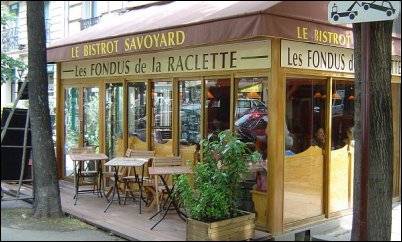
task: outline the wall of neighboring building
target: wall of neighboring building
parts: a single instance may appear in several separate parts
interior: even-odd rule
[[[11,83],[5,83],[1,85],[1,107],[2,107],[8,103],[12,102],[11,101]]]
[[[108,13],[120,11],[125,7],[130,6],[128,1],[45,1],[45,19],[47,31],[47,44],[54,42],[81,31],[80,21],[90,18],[108,14]],[[27,19],[26,15],[27,9],[25,1],[9,1],[7,2],[2,2],[9,10],[14,4],[14,9],[18,9],[17,18],[15,22],[10,24],[9,28],[18,27],[18,31],[16,31],[17,38],[8,34],[9,40],[16,40],[18,44],[6,43],[2,42],[2,50],[7,49],[6,54],[13,57],[21,60],[27,64],[28,62],[28,47],[27,24]],[[17,95],[17,89],[15,84],[8,83],[1,86],[1,106],[10,105],[15,99]],[[49,73],[49,83],[50,89],[49,98],[55,100],[53,88],[56,81],[56,75]],[[3,48],[3,44],[9,44],[13,46],[11,49]],[[48,67],[48,71],[55,70],[55,66]],[[2,39],[5,34],[2,30]],[[24,72],[23,76],[27,75]]]

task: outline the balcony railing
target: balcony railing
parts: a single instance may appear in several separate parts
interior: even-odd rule
[[[18,37],[19,32],[19,28],[18,27],[14,27],[16,28],[5,29],[1,31],[1,48],[2,52],[8,52],[16,50],[18,50],[19,46],[19,35]]]
[[[81,31],[85,29],[95,25],[99,23],[100,21],[101,16],[96,17],[87,19],[80,20],[80,23]]]

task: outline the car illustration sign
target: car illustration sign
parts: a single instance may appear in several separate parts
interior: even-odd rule
[[[330,1],[328,5],[328,19],[331,24],[338,24],[355,23],[368,22],[379,21],[392,20],[398,17],[400,13],[400,1]]]

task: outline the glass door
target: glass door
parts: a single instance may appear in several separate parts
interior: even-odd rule
[[[98,150],[99,146],[99,87],[79,86],[81,87],[68,87],[64,89],[64,129],[65,133],[64,140],[64,157],[65,163],[64,176],[68,177],[72,177],[74,173],[72,160],[67,155],[70,149],[74,148],[91,146]]]

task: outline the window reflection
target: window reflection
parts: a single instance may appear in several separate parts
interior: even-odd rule
[[[79,145],[79,136],[78,136],[80,128],[79,125],[78,92],[78,88],[66,88],[65,91],[64,115],[64,119],[65,141],[64,139],[65,147],[65,154],[67,154],[71,148],[77,148]],[[65,169],[64,174],[67,176],[72,176],[74,173],[74,166],[72,161],[69,156],[65,156]]]
[[[118,154],[122,154],[124,149],[123,140],[123,117],[123,87],[121,83],[115,84],[110,83],[106,85],[106,147],[107,155],[112,158],[118,156]]]
[[[267,140],[266,129],[268,123],[267,106],[266,104],[268,95],[267,84],[267,79],[260,77],[249,77],[247,78],[241,78],[235,79],[238,91],[237,94],[237,100],[235,110],[235,130],[240,139],[246,142],[251,142],[255,144],[255,149],[262,153],[264,159],[266,159]]]
[[[207,104],[206,110],[207,116],[206,129],[209,134],[220,132],[217,130],[224,130],[230,128],[230,85],[230,78],[225,78],[223,79],[212,79],[206,80]]]
[[[83,136],[84,146],[92,146],[98,149],[99,145],[99,133],[98,135],[99,128],[99,124],[98,120],[99,114],[99,87],[84,87],[83,90],[83,132],[84,130]],[[116,117],[121,121],[121,115]]]
[[[185,81],[184,80],[179,82],[180,113],[180,145],[193,145],[200,142],[200,128],[201,106],[200,100],[201,92],[201,80]]]
[[[146,112],[146,88],[147,90],[146,82],[138,82],[134,83],[128,83],[128,132],[129,142],[133,143],[141,141],[142,142],[146,142],[146,125],[147,121]]]
[[[326,80],[309,79],[299,78],[288,78],[286,86],[286,122],[289,134],[293,139],[293,146],[288,149],[295,153],[300,153],[307,149],[315,144],[314,137],[314,133],[321,128],[325,130],[325,112],[326,108],[325,104],[326,100]]]
[[[286,83],[286,102],[285,123],[288,130],[285,129],[285,133],[290,132],[285,137],[285,143],[284,180],[284,223],[286,224],[317,216],[322,215],[324,211],[323,201],[324,167],[324,159],[323,150],[326,138],[323,139],[324,143],[318,145],[313,137],[319,137],[314,135],[318,129],[321,137],[325,137],[325,130],[326,124],[325,120],[326,114],[326,80],[302,78],[287,78]],[[293,142],[286,142],[289,138],[287,137],[293,137]]]
[[[332,140],[331,161],[329,165],[330,176],[329,177],[330,191],[329,195],[330,201],[330,205],[329,209],[330,213],[352,208],[353,188],[353,172],[354,160],[353,156],[354,144],[354,93],[354,85],[352,81],[338,80],[334,79],[332,86],[333,93],[331,102],[332,122],[331,136]]]
[[[172,82],[168,81],[157,81],[152,84],[152,108],[153,122],[152,131],[154,139],[154,144],[163,144],[167,142],[172,139]]]
[[[353,141],[353,137],[350,131],[353,130],[354,124],[354,85],[352,81],[333,80],[333,90],[334,92],[332,102],[332,134],[333,148],[338,149],[343,147],[349,144]]]

